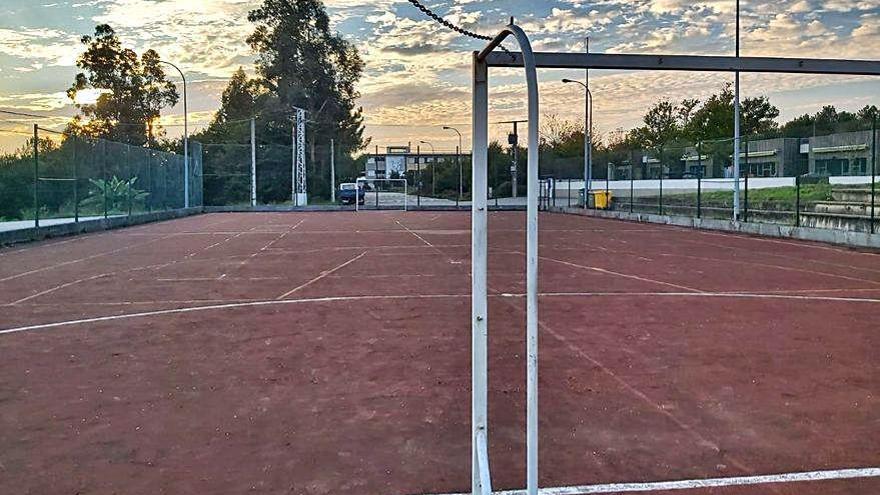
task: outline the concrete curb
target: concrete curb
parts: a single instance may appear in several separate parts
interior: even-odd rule
[[[207,206],[203,208],[205,213],[246,212],[334,212],[339,211],[354,212],[354,208],[350,206],[330,205],[316,205],[300,207],[285,205],[263,205],[251,206],[244,205],[240,206]],[[406,211],[471,211],[471,205],[456,206],[452,205],[428,205],[418,206],[408,203]],[[489,205],[489,211],[525,211],[526,205],[503,205],[493,206]],[[368,206],[361,207],[361,211],[402,211],[402,205],[382,207]]]
[[[568,214],[614,219],[644,223],[664,224],[690,228],[749,234],[777,238],[786,238],[827,243],[852,247],[880,249],[880,234],[872,234],[860,232],[789,226],[780,224],[762,223],[736,222],[725,220],[625,212],[596,210],[585,210],[581,208],[551,207],[549,211]]]
[[[130,216],[120,216],[54,225],[0,232],[0,245],[4,245],[41,240],[49,238],[114,229],[135,225],[179,218],[203,213],[201,207],[172,210],[158,212],[138,214]]]

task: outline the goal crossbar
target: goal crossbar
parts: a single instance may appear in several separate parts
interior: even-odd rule
[[[538,251],[538,150],[539,108],[537,78],[537,68],[658,70],[863,75],[880,75],[880,61],[831,59],[662,55],[637,55],[533,52],[527,34],[511,21],[481,52],[473,54],[472,163],[472,381],[472,495],[485,495],[492,491],[488,455],[488,304],[487,278],[488,230],[487,195],[488,189],[488,67],[523,67],[527,86],[528,123],[526,272],[527,280],[526,300],[527,412],[527,463],[526,483],[527,495],[538,494],[538,367],[538,309],[537,286]],[[516,39],[521,52],[493,51],[510,35]]]

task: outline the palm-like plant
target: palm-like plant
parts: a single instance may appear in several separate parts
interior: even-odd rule
[[[88,196],[79,203],[81,208],[92,208],[102,209],[106,203],[107,211],[126,211],[135,205],[142,204],[150,194],[145,191],[134,188],[137,177],[125,180],[115,176],[108,180],[100,179],[90,179],[91,187]]]

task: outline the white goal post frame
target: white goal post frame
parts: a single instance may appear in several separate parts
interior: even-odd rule
[[[395,179],[391,178],[373,179],[366,179],[358,178],[355,182],[357,190],[359,191],[361,183],[376,182],[391,182],[389,183],[401,182],[404,184],[404,188],[403,211],[408,211],[408,180],[404,178]],[[356,191],[355,206],[355,212],[360,211],[359,206],[358,194]],[[377,190],[375,194],[379,194]]]
[[[599,54],[587,53],[534,53],[526,33],[511,21],[482,51],[473,53],[472,166],[472,390],[472,495],[486,495],[492,492],[488,453],[488,288],[487,282],[488,250],[488,67],[524,67],[528,101],[528,161],[526,266],[527,280],[526,300],[527,412],[527,495],[538,495],[537,419],[538,335],[537,273],[538,263],[538,160],[539,97],[537,83],[537,68],[658,70],[863,75],[880,76],[880,61],[858,60],[758,57]],[[517,40],[521,53],[493,52],[511,34]]]

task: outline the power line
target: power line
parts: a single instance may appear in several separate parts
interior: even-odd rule
[[[479,34],[456,25],[446,20],[432,11],[418,0],[408,0],[409,2],[426,15],[447,28],[452,30],[465,36],[480,40],[488,41],[492,41],[494,38],[490,36]],[[513,54],[502,45],[499,45],[499,48],[513,59],[515,60]]]
[[[68,118],[64,116],[54,116],[38,115],[0,109],[0,114],[5,114],[24,117],[43,119],[48,119],[60,117]]]

